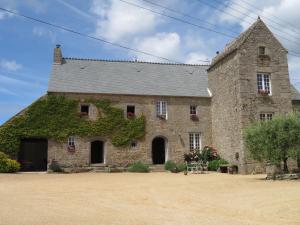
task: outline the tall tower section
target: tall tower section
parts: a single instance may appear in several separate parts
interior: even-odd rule
[[[244,130],[252,121],[272,119],[274,116],[292,111],[292,96],[288,70],[287,51],[259,17],[256,22],[238,37],[234,40],[219,54],[214,58],[208,72],[209,88],[212,94],[212,105],[211,109],[212,121],[212,140],[213,144],[220,152],[221,156],[227,160],[232,164],[238,165],[240,173],[250,173],[260,165],[250,159],[249,155],[244,147],[243,136]]]

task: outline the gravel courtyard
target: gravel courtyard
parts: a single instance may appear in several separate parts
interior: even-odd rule
[[[107,174],[103,173],[59,174],[33,173],[25,173],[21,174],[0,174],[0,225],[69,225],[130,224],[134,225],[159,224],[165,225],[170,224],[229,225],[259,224],[264,225],[273,224],[300,225],[300,181],[269,181],[261,180],[265,175],[248,175],[248,176],[220,174],[215,173],[183,176],[183,174],[159,173],[140,174],[124,173]]]

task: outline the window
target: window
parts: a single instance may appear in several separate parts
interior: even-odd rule
[[[259,55],[265,55],[265,47],[264,46],[260,46],[259,49]]]
[[[190,107],[190,115],[195,115],[198,113],[196,112],[197,106],[193,105],[192,105]]]
[[[157,117],[159,117],[163,119],[167,119],[167,103],[164,101],[158,101],[156,105],[156,111]]]
[[[130,145],[131,149],[136,149],[137,147],[137,142],[133,141],[133,143],[132,141]]]
[[[273,113],[261,113],[260,115],[260,119],[261,121],[272,120],[273,116]]]
[[[135,115],[135,106],[133,105],[127,105],[127,118],[133,118]]]
[[[68,139],[68,146],[73,146],[71,147],[75,146],[75,140],[74,136],[70,136]]]
[[[201,148],[201,144],[200,133],[190,133],[189,136],[190,150],[200,150]]]
[[[88,115],[89,113],[89,105],[81,105],[80,107],[80,111],[82,115]]]
[[[257,73],[257,81],[258,93],[263,94],[271,94],[271,90],[270,75],[268,74],[259,73],[258,75]]]

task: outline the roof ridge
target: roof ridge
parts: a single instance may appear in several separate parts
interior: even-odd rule
[[[86,58],[68,57],[63,57],[63,59],[68,60],[73,60],[90,61],[94,61],[111,62],[116,62],[133,63],[137,63],[154,64],[167,65],[184,66],[210,66],[210,64],[195,64],[177,63],[172,63],[160,62],[140,61],[128,60],[110,59],[98,59]]]
[[[263,23],[263,22],[258,16],[258,18],[252,25],[242,32],[235,38],[225,45],[224,49],[216,56],[212,59],[212,64],[211,62],[210,68],[211,68],[228,55],[240,47],[248,38],[252,32],[259,23]]]

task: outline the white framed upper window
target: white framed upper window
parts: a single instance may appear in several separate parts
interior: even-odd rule
[[[200,150],[201,148],[201,133],[189,133],[189,142],[190,150]]]
[[[190,105],[190,115],[196,115],[197,113],[197,106],[195,105]]]
[[[70,136],[68,139],[68,146],[75,146],[75,137],[74,136]]]
[[[262,94],[266,94],[271,95],[272,91],[271,93],[271,85],[270,74],[264,73],[258,73],[257,76],[257,85],[258,93]]]
[[[260,113],[260,119],[261,121],[272,120],[273,116],[273,113]]]
[[[165,101],[158,101],[156,104],[156,113],[157,117],[161,117],[162,118],[167,119],[167,102]]]

